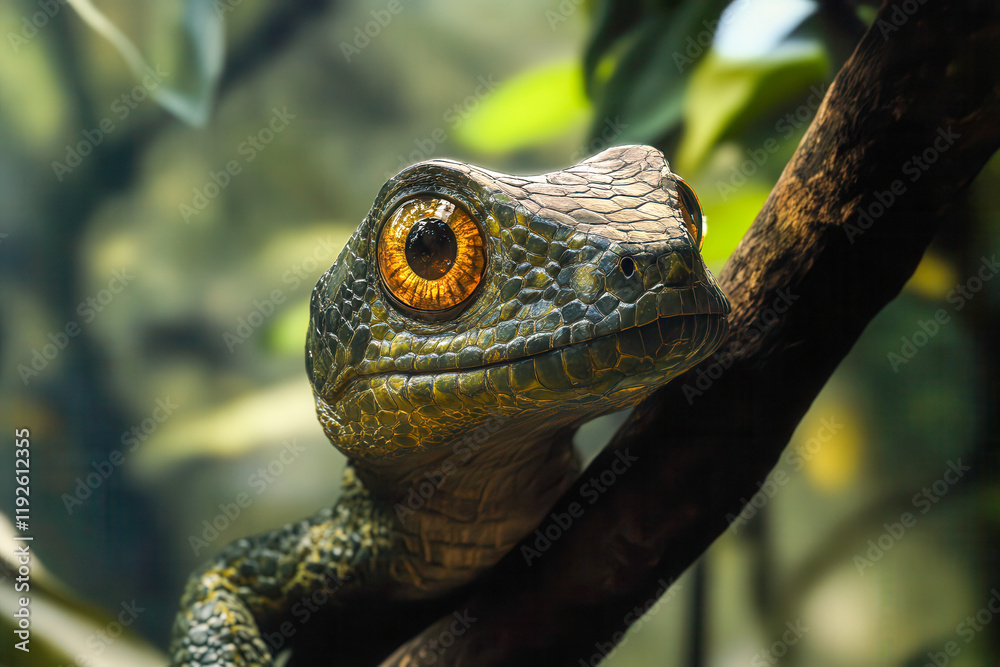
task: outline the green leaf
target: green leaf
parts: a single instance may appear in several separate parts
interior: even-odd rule
[[[118,50],[137,79],[148,85],[151,96],[163,107],[185,122],[200,127],[207,123],[224,60],[224,23],[212,0],[188,0],[180,5],[172,3],[156,3],[151,0],[127,5],[128,12],[138,15],[147,28],[141,31],[146,37],[146,51],[155,50],[157,58],[150,60],[130,37],[90,0],[68,0],[84,21]]]
[[[615,138],[615,143],[653,143],[677,127],[682,119],[683,99],[693,67],[703,56],[714,35],[719,14],[726,5],[725,0],[706,0],[697,2],[660,2],[647,5],[638,19],[630,12],[628,16],[617,18],[606,13],[601,14],[610,25],[599,25],[587,54],[591,88],[595,104],[593,136],[599,136],[607,120],[612,119],[623,127],[623,133]],[[603,83],[599,76],[601,66],[612,56],[615,62],[614,72]]]
[[[676,159],[679,171],[691,173],[698,169],[719,141],[731,135],[763,113],[798,94],[810,84],[822,80],[829,68],[829,62],[825,51],[819,45],[810,45],[794,50],[783,50],[782,57],[746,62],[727,61],[713,51],[702,61],[692,75],[683,110],[685,129]]]
[[[572,61],[545,65],[524,72],[504,82],[471,113],[455,131],[456,142],[483,154],[501,154],[545,143],[580,127],[589,118],[590,106],[584,92],[582,69],[578,62]]]

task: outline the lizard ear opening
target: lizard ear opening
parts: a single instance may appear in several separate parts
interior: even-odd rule
[[[689,185],[679,176],[674,175],[678,195],[679,205],[686,228],[696,248],[700,251],[702,247],[707,229],[707,223],[697,196]]]
[[[485,239],[482,230],[469,213],[451,200],[436,196],[424,195],[405,200],[397,207],[383,226],[377,241],[377,256],[379,272],[383,285],[396,301],[415,315],[436,319],[442,314],[455,309],[470,299],[484,276],[486,265]]]

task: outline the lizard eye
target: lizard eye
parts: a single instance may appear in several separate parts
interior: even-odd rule
[[[377,257],[379,270],[384,286],[402,305],[432,317],[459,306],[469,299],[482,279],[486,264],[485,244],[482,230],[467,211],[448,199],[425,196],[406,200],[393,213],[382,229],[377,242]]]
[[[698,198],[691,187],[683,179],[675,175],[675,179],[680,207],[685,226],[696,248],[700,251],[707,231],[707,224]]]

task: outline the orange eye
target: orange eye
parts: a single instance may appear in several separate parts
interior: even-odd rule
[[[428,196],[407,200],[397,208],[383,227],[378,240],[377,255],[379,269],[384,286],[404,306],[433,315],[459,306],[471,296],[482,279],[486,264],[485,243],[481,229],[467,212],[450,200]]]
[[[701,250],[707,230],[706,220],[699,201],[693,190],[683,179],[675,175],[675,179],[682,216],[687,230],[697,249]]]

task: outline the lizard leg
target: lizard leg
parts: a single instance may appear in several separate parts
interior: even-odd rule
[[[284,618],[299,605],[331,604],[386,571],[380,564],[391,551],[390,517],[373,504],[367,492],[349,469],[345,476],[344,493],[336,505],[309,518],[263,535],[238,540],[227,547],[212,561],[194,574],[187,584],[174,626],[171,653],[172,665],[191,667],[223,667],[270,666],[272,659],[265,632],[276,619]]]

